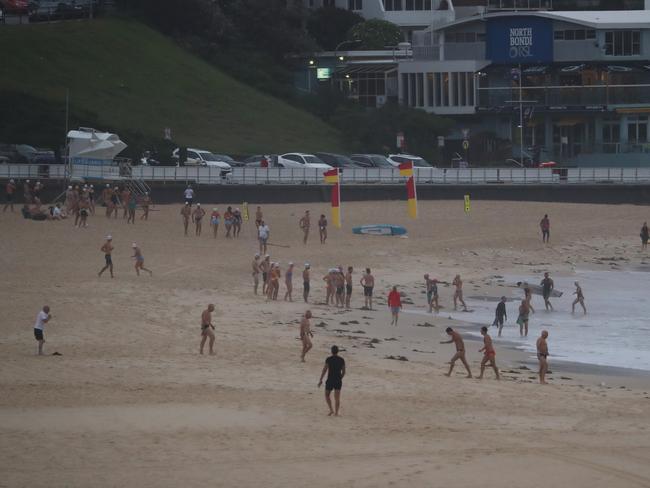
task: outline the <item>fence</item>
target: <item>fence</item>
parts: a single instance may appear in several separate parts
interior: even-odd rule
[[[141,166],[130,167],[73,165],[71,173],[73,179],[117,181],[127,179],[134,179],[149,182],[188,182],[199,184],[295,185],[306,184],[323,184],[322,170],[310,169],[250,168],[246,167],[234,168],[231,173],[225,173],[220,168],[206,167],[163,167]],[[604,183],[650,184],[650,167],[634,168],[569,168],[563,169],[541,168],[418,168],[414,170],[416,182],[422,184],[561,184]],[[2,164],[0,168],[0,179],[68,179],[70,175],[66,165],[52,165]],[[364,184],[400,184],[404,182],[397,168],[370,168],[366,169],[344,169],[340,179],[343,185]]]

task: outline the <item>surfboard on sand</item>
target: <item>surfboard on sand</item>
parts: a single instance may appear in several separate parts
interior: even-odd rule
[[[352,232],[355,234],[377,235],[394,236],[398,236],[407,234],[407,229],[401,226],[389,224],[373,224],[371,225],[366,225],[352,228]]]
[[[540,295],[542,295],[543,289],[541,285],[539,285],[528,283],[528,286],[533,294]],[[561,297],[563,293],[555,289],[554,288],[551,292],[550,296],[553,297]],[[524,283],[522,282],[517,282],[516,285],[520,288],[525,288]]]

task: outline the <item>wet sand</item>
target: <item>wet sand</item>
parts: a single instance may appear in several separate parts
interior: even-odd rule
[[[469,364],[477,375],[480,343],[470,337],[478,328],[471,314],[451,313],[452,287],[440,285],[441,313],[426,314],[422,275],[426,272],[449,283],[457,272],[463,275],[466,296],[514,296],[515,290],[499,276],[540,273],[569,274],[577,267],[601,269],[646,268],[650,258],[639,251],[637,230],[648,215],[647,207],[498,202],[475,202],[468,217],[461,202],[420,202],[420,221],[408,222],[405,202],[344,203],[344,230],[330,228],[327,245],[319,245],[315,222],[327,205],[262,205],[273,243],[287,247],[269,247],[274,261],[295,262],[293,302],[267,302],[251,293],[250,262],[257,247],[252,223],[247,224],[239,240],[213,239],[206,221],[202,238],[183,237],[178,206],[158,206],[147,222],[108,221],[100,215],[90,219],[88,229],[73,229],[71,222],[31,222],[14,215],[0,214],[1,305],[0,350],[4,362],[0,372],[0,486],[314,486],[452,486],[597,487],[650,486],[648,413],[650,409],[650,374],[551,360],[551,385],[538,386],[530,355],[493,336],[504,381],[496,382],[490,369],[483,381],[464,379],[462,365],[450,379],[443,376],[454,348],[440,343],[449,324],[466,335]],[[349,370],[344,382],[342,417],[330,418],[316,383],[331,344],[339,344]],[[322,278],[327,268],[340,264],[356,268],[352,311],[323,306]],[[314,348],[301,364],[297,322],[304,309],[300,272],[305,261],[311,262]],[[198,356],[200,311],[210,302],[216,303],[217,355]],[[61,356],[36,357],[32,327],[37,311],[46,302],[52,307],[53,319],[46,329],[46,353],[60,352]],[[351,235],[351,226],[372,223],[396,223],[409,228],[407,239]],[[367,265],[376,276],[377,311],[360,310],[363,300],[358,280]],[[385,297],[393,283],[406,294],[399,327],[391,327]],[[114,237],[115,280],[95,275],[104,264],[100,247],[107,232]],[[131,258],[131,241],[137,241],[154,276],[136,277]],[[297,221],[307,208],[313,216],[311,241],[303,247]],[[551,245],[542,245],[537,224],[544,213],[551,215]],[[533,314],[529,334],[540,334]]]

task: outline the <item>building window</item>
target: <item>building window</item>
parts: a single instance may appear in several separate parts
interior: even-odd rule
[[[433,73],[427,73],[426,84],[426,104],[429,108],[434,106],[433,99],[434,101],[434,82]]]
[[[335,2],[335,0],[323,0],[323,7],[326,8],[332,8],[336,7]]]
[[[467,32],[460,32],[456,33],[445,33],[445,41],[449,43],[474,43],[478,41],[485,41],[485,33]]]
[[[410,11],[414,10],[414,0],[405,0],[405,10]]]
[[[423,107],[424,105],[424,74],[422,73],[418,73],[417,76],[417,106],[419,107]]]
[[[602,128],[603,152],[608,153],[618,153],[618,145],[620,141],[620,126],[619,121],[614,119],[615,120],[604,120]]]
[[[595,39],[596,35],[595,30],[575,29],[569,30],[558,30],[554,32],[554,40],[576,40]]]
[[[640,55],[640,31],[605,31],[605,54],[612,56],[631,56]]]
[[[434,93],[435,95],[434,104],[437,108],[442,105],[442,73],[434,73]]]
[[[358,11],[363,10],[363,0],[348,0],[348,9]]]
[[[384,9],[387,11],[399,11],[403,10],[403,0],[384,0]]]
[[[627,126],[628,142],[631,144],[644,144],[648,142],[648,116],[629,116]]]

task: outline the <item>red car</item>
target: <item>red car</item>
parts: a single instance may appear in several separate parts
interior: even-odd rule
[[[29,9],[29,4],[28,0],[0,0],[0,5],[5,13],[20,14],[24,14],[28,13]]]
[[[542,168],[553,168],[557,166],[557,163],[553,161],[546,161],[548,162],[543,162],[539,164],[539,167]]]

